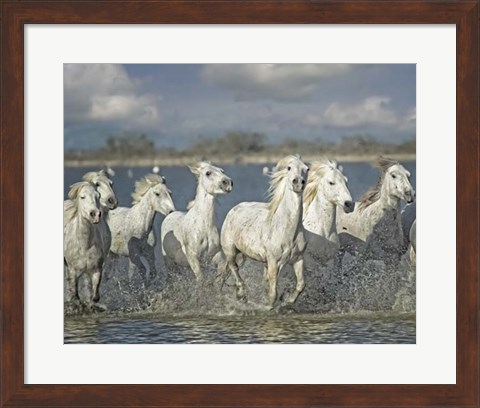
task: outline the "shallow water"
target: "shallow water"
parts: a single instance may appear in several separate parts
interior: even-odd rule
[[[343,276],[334,276],[332,268],[311,266],[305,272],[306,288],[292,307],[267,312],[261,264],[249,261],[240,270],[247,288],[248,303],[242,303],[235,299],[232,279],[221,292],[213,283],[213,271],[206,268],[207,286],[197,289],[192,272],[183,268],[167,273],[158,242],[155,250],[157,274],[145,283],[138,274],[128,280],[126,260],[122,260],[103,277],[100,288],[101,302],[107,312],[81,315],[65,313],[65,343],[334,343],[415,343],[415,275],[406,264],[393,274],[387,274],[380,262],[370,261],[359,271],[354,259],[345,257]],[[265,193],[268,187],[268,178],[262,175],[263,165],[225,165],[224,170],[234,181],[233,193],[217,198],[217,225],[221,225],[228,211],[241,201],[265,201]],[[163,167],[160,173],[165,176],[177,209],[183,210],[195,194],[195,179],[186,167]],[[349,179],[349,188],[354,199],[358,200],[365,190],[376,183],[378,172],[366,163],[346,163],[343,172]],[[121,206],[130,206],[130,196],[135,180],[150,172],[150,168],[131,168],[133,176],[129,177],[126,168],[117,168],[113,186]],[[286,267],[279,276],[278,291],[280,296],[294,288],[295,280],[291,267]],[[79,180],[84,173],[95,169],[69,168],[65,170],[65,198],[68,191],[68,186]],[[415,189],[416,179],[415,162],[404,164],[412,174],[411,181]],[[154,226],[158,238],[162,215],[157,215]]]
[[[65,321],[65,343],[127,343],[131,344],[176,343],[204,344],[215,343],[253,343],[260,344],[273,343],[324,344],[339,343],[398,344],[415,343],[415,316],[411,314],[384,314],[375,313],[359,315],[303,315],[291,314],[275,316],[261,314],[257,316],[207,316],[177,317],[156,315],[104,317],[70,318]]]

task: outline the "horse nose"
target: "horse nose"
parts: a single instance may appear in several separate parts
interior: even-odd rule
[[[90,213],[90,215],[94,223],[98,223],[100,221],[101,215],[101,211],[97,210],[92,210]]]
[[[110,207],[110,209],[114,209],[116,208],[118,204],[118,200],[115,198],[111,197],[108,199],[108,203]]]
[[[346,210],[348,210],[348,212],[352,212],[353,211],[355,207],[355,203],[352,201],[345,201],[344,204]]]
[[[226,177],[222,179],[222,183],[224,187],[225,187],[227,191],[231,191],[233,187],[233,182],[230,178]]]
[[[406,200],[408,203],[412,203],[415,199],[415,192],[414,190],[406,189],[404,193],[405,195]]]

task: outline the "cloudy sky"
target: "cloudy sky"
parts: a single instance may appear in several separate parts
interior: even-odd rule
[[[355,64],[213,64],[209,65],[143,64],[64,64],[64,117],[65,149],[92,149],[103,145],[107,136],[127,132],[139,132],[147,134],[160,147],[164,146],[183,148],[200,136],[215,137],[230,131],[253,131],[267,134],[271,142],[281,141],[287,138],[337,140],[343,136],[368,134],[385,141],[404,141],[415,137],[416,105],[416,70],[413,64]]]

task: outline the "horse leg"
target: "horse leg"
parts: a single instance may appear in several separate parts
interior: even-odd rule
[[[265,291],[267,295],[268,293],[269,282],[268,275],[268,270],[267,265],[264,265],[263,270],[263,278],[265,286]]]
[[[91,276],[92,290],[92,299],[94,303],[98,302],[100,298],[99,289],[100,284],[101,280],[102,269],[100,267],[93,272]]]
[[[204,279],[203,273],[202,273],[200,265],[200,262],[197,256],[192,251],[188,251],[187,254],[187,259],[190,267],[195,275],[197,282],[197,284],[202,284]]]
[[[215,281],[220,285],[220,289],[221,291],[225,282],[228,278],[227,273],[227,262],[224,255],[221,250],[212,258],[212,262],[216,265],[217,271],[215,277]]]
[[[76,277],[76,272],[74,269],[67,266],[66,269],[66,279],[67,295],[67,299],[65,299],[69,302],[73,301],[74,299],[78,299],[78,293],[77,284],[78,280]]]
[[[227,260],[228,266],[236,281],[236,296],[238,300],[246,301],[245,286],[243,281],[239,274],[238,269],[239,269],[237,263],[236,265],[235,256],[232,256],[234,257]]]
[[[293,264],[293,266],[294,272],[296,276],[296,287],[294,292],[290,294],[287,300],[288,303],[294,303],[298,297],[300,293],[304,290],[305,286],[304,277],[304,262],[303,257]]]
[[[276,285],[278,270],[278,266],[275,262],[271,262],[267,264],[267,269],[268,291],[268,303],[270,308],[273,308],[275,302],[277,297],[277,292]]]
[[[129,281],[131,281],[135,272],[136,266],[134,262],[132,261],[130,257],[128,259],[128,277]]]
[[[155,258],[154,247],[148,244],[146,244],[146,260],[148,264],[149,270],[149,280],[151,280],[156,277],[157,273],[156,267],[155,264]]]

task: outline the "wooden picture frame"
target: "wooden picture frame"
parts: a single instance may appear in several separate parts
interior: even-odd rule
[[[12,1],[3,1],[1,11],[2,38],[1,89],[1,317],[1,406],[122,406],[195,407],[204,406],[227,407],[252,406],[259,407],[282,406],[450,406],[479,407],[479,169],[479,0],[460,1],[404,0],[380,1],[314,1],[302,0],[286,2],[266,0],[198,1]],[[24,109],[24,24],[86,24],[456,24],[457,46],[457,133],[456,137],[457,157],[457,210],[456,311],[457,332],[456,343],[456,385],[47,385],[24,385]]]

